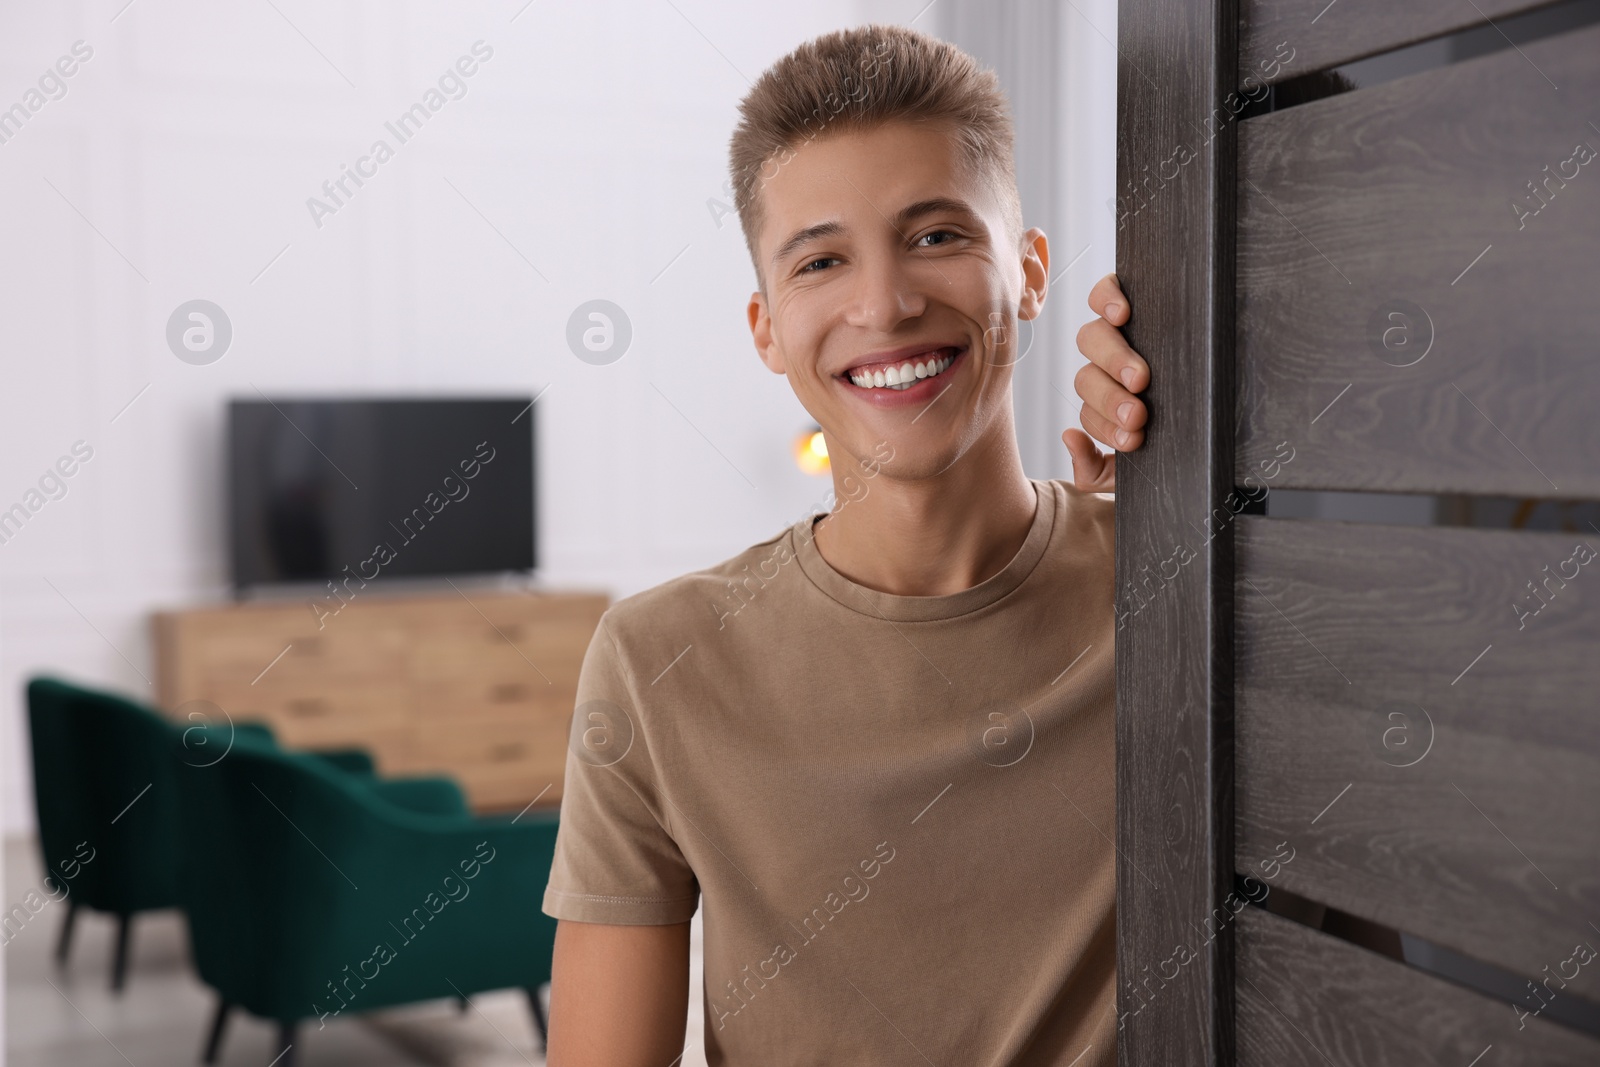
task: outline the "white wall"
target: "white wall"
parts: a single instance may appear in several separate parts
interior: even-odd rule
[[[225,398],[279,393],[548,391],[539,402],[541,544],[546,585],[602,585],[620,596],[729,555],[802,515],[827,488],[794,469],[787,440],[808,418],[783,381],[756,362],[742,315],[753,278],[735,217],[716,221],[707,201],[724,200],[725,146],[748,78],[807,36],[871,18],[940,29],[925,0],[835,0],[754,7],[729,0],[463,3],[102,1],[7,6],[0,18],[0,109],[15,102],[80,39],[94,54],[0,151],[0,511],[22,501],[47,467],[82,439],[94,454],[0,551],[0,734],[5,828],[27,830],[33,817],[20,686],[41,669],[149,696],[149,610],[217,598],[226,592],[221,432]],[[457,59],[481,38],[494,57],[319,230],[305,202],[367,147]],[[612,366],[587,366],[567,351],[563,331],[572,308],[597,296],[616,301],[633,319],[633,348]],[[234,325],[231,350],[207,367],[180,363],[164,342],[169,313],[193,297],[216,301]],[[1073,120],[1069,188],[1109,222],[1112,114],[1108,97],[1102,117]],[[1080,308],[1089,281],[1109,265],[1109,225],[1102,246],[1053,300]],[[1090,239],[1074,231],[1069,256]],[[1114,73],[1114,52],[1095,61]],[[1080,47],[1111,50],[1095,36]]]

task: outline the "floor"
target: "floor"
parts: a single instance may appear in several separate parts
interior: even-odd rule
[[[80,915],[68,966],[58,969],[52,957],[64,907],[51,901],[5,945],[5,1063],[11,1067],[157,1067],[196,1063],[216,999],[189,969],[185,926],[177,912],[149,913],[135,922],[127,986],[120,997],[108,991],[113,922],[95,913]],[[296,1053],[298,1067],[429,1065],[440,1067],[496,1067],[544,1063],[524,997],[517,991],[477,995],[464,1015],[453,1001],[437,1001],[330,1022],[319,1032],[314,1020],[303,1027]],[[220,1063],[226,1067],[269,1067],[277,1053],[274,1026],[238,1013],[229,1022]],[[38,851],[33,838],[10,838],[4,845],[6,912],[41,886]],[[701,1037],[700,926],[694,922],[688,1045],[682,1067],[704,1067]]]

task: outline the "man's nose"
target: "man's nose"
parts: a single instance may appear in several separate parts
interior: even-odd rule
[[[925,311],[927,302],[923,272],[897,256],[886,255],[868,257],[862,261],[854,279],[846,320],[852,325],[882,333],[889,333],[906,320],[920,316]]]

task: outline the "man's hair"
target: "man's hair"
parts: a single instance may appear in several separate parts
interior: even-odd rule
[[[763,292],[766,278],[758,253],[757,238],[763,219],[760,191],[797,147],[830,133],[867,130],[893,122],[931,123],[947,128],[954,137],[963,165],[992,185],[1006,213],[1009,239],[1018,239],[1022,231],[1020,201],[1016,186],[1010,106],[995,74],[955,46],[905,27],[876,24],[825,34],[803,44],[765,70],[740,103],[741,118],[730,141],[730,169],[736,209]]]

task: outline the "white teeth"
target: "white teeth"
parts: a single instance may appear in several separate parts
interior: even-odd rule
[[[859,388],[890,388],[898,391],[909,387],[920,379],[939,375],[953,363],[953,357],[939,357],[915,363],[908,361],[900,365],[876,370],[870,373],[852,374],[849,379]]]

